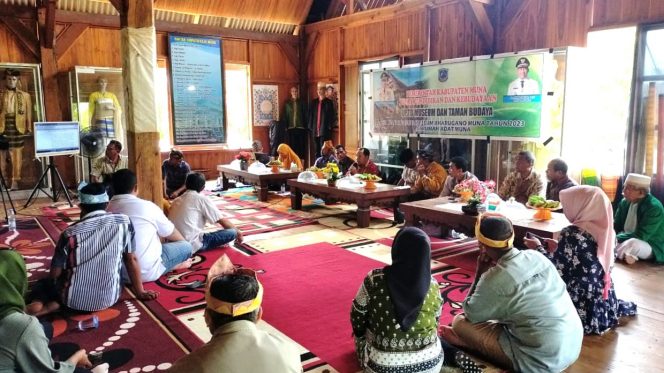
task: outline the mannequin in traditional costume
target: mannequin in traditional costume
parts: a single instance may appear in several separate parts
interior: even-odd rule
[[[107,91],[108,80],[100,76],[97,80],[99,90],[90,94],[89,98],[90,124],[91,130],[100,132],[105,139],[123,139],[123,135],[124,131],[122,127],[121,116],[122,109],[116,95]]]
[[[23,91],[18,88],[20,77],[20,71],[7,69],[4,74],[5,84],[5,90],[0,93],[0,135],[4,137],[0,142],[0,170],[7,181],[11,178],[11,189],[18,189],[18,184],[21,179],[21,169],[23,158],[22,154],[24,146],[24,140],[32,131],[32,117],[33,111],[32,100],[29,93]],[[8,167],[11,160],[11,168]]]
[[[305,113],[305,105],[299,97],[299,89],[295,86],[290,89],[291,98],[285,103],[284,112],[288,135],[288,143],[300,158],[305,158],[306,148],[307,133]]]

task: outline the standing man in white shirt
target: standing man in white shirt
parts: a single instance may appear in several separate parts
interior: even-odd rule
[[[141,270],[141,281],[146,282],[155,281],[162,275],[173,270],[189,268],[191,264],[192,247],[158,206],[151,202],[136,197],[138,192],[136,175],[129,169],[117,170],[113,175],[112,183],[115,194],[109,203],[107,211],[115,213],[120,213],[129,216],[135,231],[136,256]],[[162,244],[160,238],[164,238],[168,241]]]
[[[517,60],[516,66],[518,78],[511,82],[508,88],[507,95],[536,95],[540,94],[540,90],[538,82],[536,80],[528,78],[530,62],[526,57],[522,57]]]
[[[200,173],[189,173],[186,178],[185,183],[186,191],[179,197],[173,201],[169,211],[169,217],[173,222],[177,230],[181,232],[186,240],[190,242],[193,248],[193,252],[206,250],[221,246],[234,240],[240,244],[243,240],[242,233],[228,220],[224,218],[218,209],[209,198],[200,194],[205,186],[205,177]],[[223,229],[205,232],[204,228],[207,223],[221,225]]]

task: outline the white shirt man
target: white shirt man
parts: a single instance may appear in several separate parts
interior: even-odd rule
[[[524,57],[520,57],[516,64],[518,78],[511,82],[508,88],[506,95],[537,95],[541,93],[538,82],[532,79],[528,78],[529,66],[530,64],[528,59]]]
[[[113,188],[116,193],[108,204],[107,211],[128,215],[135,229],[135,256],[137,257],[141,272],[141,278],[143,282],[155,281],[163,274],[171,270],[191,267],[192,248],[159,207],[150,201],[143,200],[137,197],[136,175],[127,168],[116,172],[112,180]],[[161,244],[160,237],[172,242]]]

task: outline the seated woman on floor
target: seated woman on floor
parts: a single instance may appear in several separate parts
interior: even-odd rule
[[[431,276],[430,259],[430,242],[428,236],[418,228],[406,227],[398,231],[392,246],[392,264],[383,268],[372,270],[365,278],[352,304],[351,321],[359,363],[364,372],[383,372],[395,369],[405,372],[439,372],[443,362],[443,351],[437,333],[442,301],[438,284]]]
[[[290,169],[293,162],[297,165],[298,170],[303,170],[302,163],[298,155],[291,149],[289,145],[283,143],[278,146],[277,150],[278,156],[279,154],[279,159],[282,163],[282,168],[286,169]]]
[[[77,351],[66,361],[57,362],[53,361],[48,345],[48,340],[37,318],[26,314],[24,296],[26,292],[28,283],[25,263],[20,254],[4,246],[0,251],[0,304],[0,372],[74,372],[77,366],[82,367],[88,367],[92,365],[87,357],[86,351],[81,349]]]
[[[524,238],[525,245],[530,248],[536,248],[552,261],[566,285],[569,294],[576,308],[583,325],[585,334],[601,334],[618,325],[619,317],[636,315],[636,304],[617,299],[611,279],[610,272],[614,257],[615,233],[613,229],[613,213],[610,201],[601,189],[597,187],[584,185],[565,189],[560,192],[560,201],[564,208],[564,213],[571,225],[562,230],[559,241],[547,240],[548,251],[537,238]]]

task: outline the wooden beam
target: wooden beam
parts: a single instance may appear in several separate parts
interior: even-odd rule
[[[49,44],[45,39],[39,45],[39,58],[41,65],[45,115],[47,121],[61,121],[63,118],[60,103],[60,98],[58,82],[57,78],[58,74],[58,67],[56,58],[54,54],[54,48],[46,46]],[[44,30],[45,35],[47,32],[49,18],[48,4],[38,10],[38,22],[39,28]]]
[[[164,21],[155,21],[155,25],[158,32],[164,32],[181,33],[199,35],[213,35],[225,38],[241,39],[270,42],[286,42],[294,44],[298,44],[298,37],[293,35],[257,32],[238,30],[222,27],[189,24]],[[60,23],[85,23],[91,26],[114,28],[121,28],[120,17],[115,16],[95,15],[92,17],[88,14],[80,12],[64,11],[58,11],[56,21]]]
[[[355,0],[359,5],[361,10],[364,11],[368,8],[364,0]]]
[[[38,12],[42,13],[43,11],[44,16],[39,15],[40,23],[41,45],[48,49],[53,49],[55,38],[55,24],[56,10],[57,0],[44,0],[41,4],[39,8]]]
[[[17,18],[9,16],[0,16],[0,21],[6,25],[8,30],[14,35],[21,45],[35,57],[35,59],[39,59],[39,41],[33,30],[32,30],[27,27]]]
[[[124,10],[125,11],[123,8],[123,1],[121,0],[109,0],[110,4],[111,3],[118,13],[123,14]]]
[[[464,0],[463,5],[468,15],[479,29],[489,53],[493,53],[494,37],[494,28],[488,15],[484,4],[474,0]]]
[[[394,18],[408,13],[420,11],[428,5],[434,8],[445,5],[454,4],[464,0],[411,0],[401,2],[397,4],[380,8],[368,10],[350,15],[305,25],[305,32],[310,33],[310,32],[326,30],[342,27],[352,27]]]
[[[55,44],[55,54],[58,59],[62,57],[66,52],[81,35],[87,30],[88,26],[87,24],[75,23],[67,26],[65,30],[57,37]]]
[[[355,13],[354,11],[355,5],[355,0],[347,0],[346,3],[348,8],[348,12],[346,12],[347,15],[351,15]]]
[[[303,52],[305,56],[304,65],[301,66],[301,68],[307,70],[313,55],[313,51],[318,41],[320,34],[318,31],[306,36],[306,47]]]
[[[10,16],[13,18],[28,19],[36,21],[37,17],[36,15],[35,8],[33,7],[17,5],[12,5],[10,6],[6,5],[0,7],[0,16]]]
[[[277,44],[286,57],[292,65],[296,71],[300,71],[300,62],[298,50],[298,46],[288,43],[279,43]]]
[[[432,9],[430,6],[426,6],[424,16],[424,40],[425,42],[423,58],[423,62],[427,62],[430,61],[431,55],[431,35],[432,29],[431,25],[432,13]]]
[[[506,0],[501,16],[502,22],[502,34],[507,33],[512,26],[515,19],[517,19],[521,12],[525,9],[525,5],[527,4],[528,0]]]
[[[140,197],[161,206],[163,192],[160,166],[159,135],[156,120],[156,104],[154,88],[154,72],[156,68],[156,60],[149,56],[156,56],[156,35],[154,31],[154,17],[153,0],[122,0],[120,22],[123,26],[121,33],[122,67],[123,82],[125,94],[126,109],[127,137],[130,168],[134,170],[137,176]],[[141,42],[136,42],[137,35],[129,31],[141,31]],[[146,42],[148,38],[152,38],[151,42]],[[145,58],[136,58],[137,55]]]

